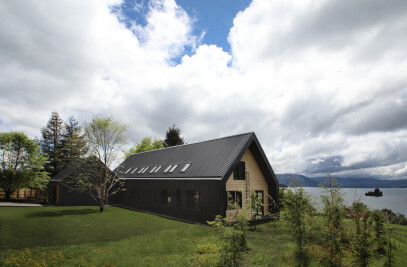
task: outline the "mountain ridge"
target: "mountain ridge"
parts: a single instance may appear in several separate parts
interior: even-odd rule
[[[338,183],[342,185],[342,187],[347,188],[407,188],[407,179],[395,180],[389,180],[373,178],[343,177],[335,177]],[[316,187],[325,181],[325,177],[318,177],[312,178],[299,174],[275,174],[280,184],[288,186],[291,182],[295,183],[297,181],[300,186],[307,187]]]

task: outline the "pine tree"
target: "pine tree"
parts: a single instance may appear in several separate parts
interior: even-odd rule
[[[78,125],[78,122],[71,116],[66,123],[65,121],[65,129],[64,138],[62,142],[63,162],[64,167],[74,164],[78,163],[85,156],[88,151],[88,149],[86,145],[85,136],[82,132],[82,127]]]
[[[62,159],[62,149],[64,134],[63,121],[59,116],[58,112],[52,112],[51,117],[45,127],[41,129],[42,137],[40,144],[42,152],[48,159],[44,166],[46,171],[51,174],[51,177],[55,176],[58,172],[62,170],[64,166]]]
[[[166,147],[168,147],[180,145],[184,144],[184,140],[181,136],[181,132],[179,128],[175,127],[175,125],[171,126],[166,133],[165,141],[164,139],[163,144]]]

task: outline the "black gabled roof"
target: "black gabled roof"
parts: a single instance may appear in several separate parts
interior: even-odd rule
[[[204,178],[220,180],[224,178],[226,174],[230,173],[231,167],[236,164],[236,160],[240,159],[248,146],[249,140],[253,138],[254,132],[230,136],[196,143],[177,146],[146,152],[134,154],[128,157],[116,170],[119,177],[124,178],[140,178],[163,179],[167,178],[194,179]],[[171,164],[180,164],[172,173],[166,173],[162,172]],[[150,173],[150,170],[156,165],[162,165],[161,169],[156,173]],[[150,168],[144,174],[138,173],[140,168],[147,166]],[[182,168],[188,163],[193,163],[185,172],[181,172]],[[136,172],[132,174],[132,170],[137,167],[138,168]],[[128,173],[124,174],[129,168],[133,168]]]
[[[72,165],[71,165],[67,167],[52,178],[51,181],[61,181],[65,179],[71,175],[74,171],[78,169],[78,166]]]
[[[104,165],[104,163],[100,161],[97,157],[91,156],[75,164],[70,165],[64,169],[52,178],[51,181],[60,182],[74,178],[76,178],[80,175],[82,175],[88,172],[90,167],[100,163]],[[113,172],[109,169],[107,170],[114,176]]]

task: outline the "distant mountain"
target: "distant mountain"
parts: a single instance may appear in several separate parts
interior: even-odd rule
[[[355,187],[362,188],[394,188],[407,187],[407,179],[399,180],[384,180],[373,178],[346,178],[334,177],[336,178],[338,183],[342,185],[342,187],[353,188],[357,188]],[[326,177],[321,177],[317,178],[311,178],[319,183],[324,182],[325,178]]]
[[[399,180],[382,180],[374,178],[356,178],[349,177],[343,178],[339,177],[335,177],[338,183],[342,185],[342,187],[347,188],[407,188],[407,179]],[[303,175],[297,174],[276,174],[278,180],[280,184],[288,185],[292,182],[298,181],[299,185],[306,187],[318,187],[319,184],[325,181],[325,177],[310,178]]]
[[[316,181],[308,177],[302,175],[296,174],[276,174],[278,180],[280,184],[289,185],[292,181],[295,185],[296,181],[298,181],[299,185],[305,187],[318,187],[319,182]]]

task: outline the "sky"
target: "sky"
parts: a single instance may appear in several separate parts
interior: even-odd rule
[[[64,1],[15,0],[0,2],[0,131],[22,131],[31,137],[40,137],[40,129],[46,125],[52,111],[57,111],[65,121],[72,115],[82,124],[96,116],[110,116],[127,126],[128,145],[138,142],[145,136],[163,138],[167,129],[174,124],[180,128],[185,141],[189,143],[254,131],[276,173],[298,173],[312,177],[323,176],[327,173],[340,177],[374,177],[382,179],[407,179],[407,0],[251,0],[229,0],[213,1],[185,0],[128,1],[110,0]]]

